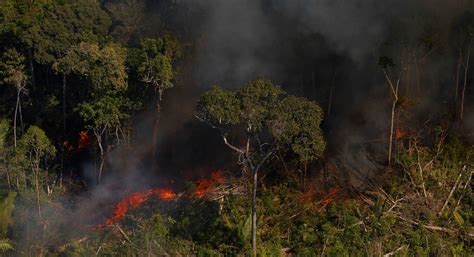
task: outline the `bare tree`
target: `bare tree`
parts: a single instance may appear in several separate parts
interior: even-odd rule
[[[467,85],[468,78],[468,74],[470,58],[471,48],[471,44],[469,44],[466,55],[466,59],[464,63],[463,61],[464,74],[464,78],[463,87],[461,94],[460,113],[460,119],[462,122],[464,114],[465,96]]]
[[[393,100],[392,101],[391,111],[390,126],[389,144],[388,151],[388,165],[391,166],[392,160],[393,139],[394,135],[395,112],[396,110],[397,104],[399,100],[399,88],[401,73],[401,71],[399,72],[397,77],[394,79],[390,78],[390,77],[387,71],[387,67],[383,68],[383,72],[386,80],[390,88],[391,95]]]

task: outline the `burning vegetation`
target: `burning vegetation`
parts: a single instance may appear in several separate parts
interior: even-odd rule
[[[162,200],[169,200],[174,199],[178,196],[171,189],[165,188],[156,188],[152,189],[149,189],[145,191],[140,192],[136,192],[130,195],[125,197],[114,206],[114,211],[112,216],[106,220],[104,224],[98,226],[101,228],[108,225],[112,225],[120,220],[125,216],[128,211],[132,209],[137,208],[149,200],[150,198],[155,197]]]
[[[81,131],[79,134],[79,139],[78,139],[76,144],[72,144],[67,140],[66,139],[63,143],[64,148],[65,147],[67,153],[70,154],[78,153],[84,150],[88,147],[90,143],[90,139],[89,135],[87,131]]]
[[[154,188],[139,192],[136,192],[126,196],[115,205],[113,209],[114,210],[112,216],[105,221],[104,224],[98,225],[98,228],[103,228],[114,224],[122,219],[131,209],[135,209],[146,203],[146,202],[152,198],[156,198],[162,200],[173,200],[185,194],[183,193],[178,194],[169,188]],[[201,178],[195,181],[196,188],[190,195],[191,198],[204,198],[208,193],[213,193],[216,187],[217,186],[226,183],[226,178],[220,170],[211,172],[210,178]]]
[[[432,1],[229,0],[225,1],[177,0],[52,0],[32,1],[0,0],[0,256],[403,256],[474,256],[474,209],[474,69],[472,51],[474,44],[474,0]]]

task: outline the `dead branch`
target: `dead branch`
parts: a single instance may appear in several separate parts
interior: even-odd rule
[[[402,202],[405,198],[406,197],[403,197],[399,199],[398,198],[393,201],[393,205],[385,212],[384,211],[383,217],[385,217],[390,213],[391,213],[394,208],[397,207],[398,203]]]
[[[130,243],[131,243],[131,240],[129,238],[120,226],[116,224],[115,226],[123,236],[126,240],[127,241]]]
[[[472,178],[472,176],[474,172],[474,171],[473,169],[470,173],[469,177],[464,186],[462,190],[461,196],[459,198],[454,209],[454,211],[455,209],[456,211],[459,206],[461,201],[464,196],[465,193],[468,186],[469,185]]]
[[[430,230],[432,231],[439,232],[452,233],[455,231],[453,230],[448,228],[431,225],[421,224],[423,223],[418,222],[402,216],[400,213],[392,212],[395,213],[397,217],[406,222],[411,224],[412,225],[420,226]]]
[[[452,196],[458,185],[462,175],[465,171],[467,167],[464,165],[461,171],[458,176],[458,177],[449,194],[441,209],[438,214],[439,215],[441,215],[444,210],[447,206],[449,201]]]
[[[426,191],[425,184],[423,176],[423,168],[421,167],[420,158],[419,150],[417,146],[415,144],[415,148],[417,152],[417,163],[419,170],[420,177],[422,185],[423,193],[425,198],[427,197],[427,193]]]
[[[408,246],[406,245],[402,245],[402,246],[398,248],[393,251],[386,254],[385,253],[384,257],[387,257],[395,255],[398,252],[405,249],[408,249]]]

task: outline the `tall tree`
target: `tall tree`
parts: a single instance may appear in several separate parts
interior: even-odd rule
[[[474,40],[474,13],[470,10],[464,13],[454,22],[453,27],[453,39],[452,41],[456,51],[459,56],[456,72],[455,91],[456,92],[455,97],[456,97],[455,101],[457,104],[458,93],[460,90],[459,116],[460,120],[462,121],[464,117],[464,111],[466,96],[466,92],[468,85],[470,64],[471,58],[471,54],[472,44]],[[463,70],[463,75],[461,88],[459,88],[460,76],[460,72],[462,66]]]
[[[3,55],[0,64],[0,75],[1,83],[11,85],[15,87],[16,91],[16,102],[14,110],[13,124],[14,138],[14,147],[17,148],[17,128],[18,114],[20,117],[20,123],[22,123],[21,106],[21,96],[26,90],[26,86],[28,79],[28,77],[25,71],[25,67],[24,63],[25,57],[14,49],[8,49]]]
[[[322,109],[314,102],[301,97],[287,96],[281,88],[273,85],[270,80],[258,79],[246,84],[243,88],[236,92],[230,91],[215,87],[202,95],[198,103],[196,117],[200,120],[219,130],[225,144],[233,151],[239,155],[239,162],[245,170],[249,170],[252,174],[252,244],[253,256],[257,255],[257,242],[256,233],[257,212],[256,208],[258,173],[261,169],[274,155],[277,150],[282,150],[293,154],[302,162],[311,161],[321,156],[325,148],[325,144],[320,125],[322,118]],[[239,146],[227,140],[230,129],[237,130],[243,129],[242,133],[246,135],[245,142]]]
[[[52,66],[54,71],[61,74],[62,80],[61,91],[63,122],[63,128],[66,129],[66,114],[67,78],[73,68],[74,63],[70,63],[64,62],[63,58],[75,47],[82,42],[98,43],[102,43],[106,42],[109,29],[111,22],[109,17],[106,12],[102,9],[99,1],[90,0],[68,1],[44,1],[42,8],[32,6],[30,12],[39,9],[40,15],[33,16],[28,23],[23,22],[21,33],[18,34],[20,38],[33,54],[32,55],[33,59],[38,63]],[[33,67],[33,63],[29,66]]]
[[[390,126],[389,136],[388,157],[387,156],[388,165],[391,166],[392,160],[393,143],[396,108],[399,101],[399,89],[401,74],[401,69],[395,78],[391,78],[389,74],[389,69],[395,66],[392,59],[386,56],[382,56],[379,60],[379,65],[382,69],[383,73],[388,84],[390,89],[390,93],[393,99],[391,107]]]
[[[34,177],[34,182],[37,200],[37,206],[39,216],[41,220],[40,188],[40,180],[41,164],[50,159],[55,157],[56,150],[43,130],[35,126],[31,126],[22,137],[20,141],[20,150],[24,155],[29,167],[33,173]]]
[[[3,119],[1,120],[0,121],[0,167],[2,167],[2,174],[5,174],[7,180],[8,188],[11,189],[11,179],[9,170],[7,167],[7,158],[9,150],[9,144],[8,146],[7,141],[10,131],[10,126],[8,120],[4,119]]]
[[[73,68],[76,72],[85,76],[89,79],[92,85],[90,93],[90,98],[78,105],[76,109],[92,131],[95,136],[99,150],[100,161],[97,178],[100,183],[103,174],[106,158],[109,148],[120,142],[120,137],[119,132],[121,128],[121,122],[129,116],[126,110],[134,108],[125,94],[127,87],[127,74],[125,64],[126,50],[118,46],[111,45],[101,48],[97,45],[93,44],[82,43],[66,57],[71,61],[75,60],[77,65]]]
[[[178,58],[180,58],[182,54],[182,50],[180,44],[174,37],[168,35],[161,38],[155,39],[144,39],[142,42],[140,55],[141,59],[141,63],[138,68],[138,73],[141,80],[146,83],[152,86],[155,93],[154,100],[155,109],[154,110],[152,144],[152,156],[155,157],[156,153],[156,148],[158,136],[158,126],[161,107],[161,102],[164,91],[174,86],[173,82],[176,71],[173,66]]]

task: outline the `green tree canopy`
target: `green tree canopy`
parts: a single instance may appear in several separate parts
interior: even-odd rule
[[[5,51],[2,56],[0,63],[0,83],[2,83],[14,86],[18,88],[22,87],[27,80],[28,80],[28,76],[26,75],[24,62],[26,58],[14,48],[10,48]]]
[[[167,35],[163,37],[155,39],[144,39],[141,44],[141,51],[140,53],[141,63],[138,68],[138,73],[140,78],[143,82],[151,84],[158,93],[161,98],[163,91],[172,87],[173,87],[174,72],[173,64],[182,54],[182,50],[180,44],[174,37]]]
[[[256,229],[257,223],[256,205],[258,177],[258,172],[274,155],[276,151],[281,150],[293,153],[298,157],[298,161],[305,163],[314,160],[322,155],[325,147],[325,143],[320,126],[322,118],[322,110],[315,102],[299,97],[289,96],[279,87],[274,85],[271,81],[261,78],[249,82],[242,88],[236,92],[229,91],[218,87],[213,88],[202,95],[198,102],[196,115],[198,119],[211,124],[221,132],[224,142],[230,149],[239,154],[239,163],[243,165],[244,169],[252,171],[252,228],[251,232],[253,255],[257,254],[257,233]],[[226,138],[230,126],[237,130],[241,128],[245,128],[246,139],[243,144],[235,145]]]
[[[323,116],[323,112],[317,103],[301,97],[288,96],[276,104],[273,113],[272,121],[270,123],[270,129],[273,136],[283,145],[288,149],[297,155],[299,160],[305,162],[310,161],[322,156],[325,147],[325,143],[320,126]]]
[[[247,132],[253,134],[268,134],[272,136],[274,143],[280,147],[297,155],[300,161],[306,162],[316,159],[322,155],[325,147],[325,141],[320,126],[323,116],[322,111],[316,102],[301,97],[289,96],[278,86],[273,85],[271,81],[264,79],[257,79],[248,83],[241,89],[236,92],[225,90],[219,87],[214,87],[202,95],[197,105],[197,117],[202,120],[222,129],[235,125],[242,124],[247,128]]]
[[[79,0],[77,1],[53,1],[46,7],[41,9],[44,13],[37,15],[37,19],[26,26],[20,34],[20,38],[24,41],[26,45],[34,49],[34,57],[37,62],[45,64],[50,64],[55,63],[56,59],[66,55],[70,48],[82,42],[101,43],[106,42],[109,28],[111,24],[110,19],[105,11],[101,9],[100,2],[95,0]]]
[[[36,126],[30,126],[22,137],[19,142],[19,147],[20,151],[24,153],[27,159],[29,159],[32,165],[39,167],[41,161],[44,161],[53,158],[56,154],[56,149],[51,142],[44,131],[40,128]]]

